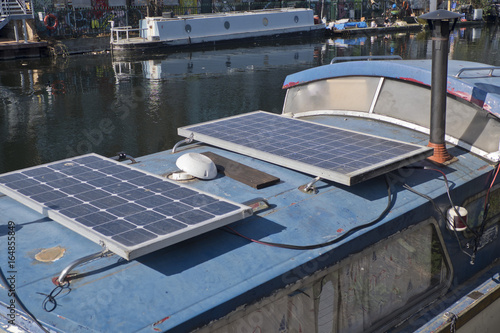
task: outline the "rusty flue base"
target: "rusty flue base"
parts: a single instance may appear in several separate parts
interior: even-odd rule
[[[456,161],[458,159],[447,152],[446,145],[444,144],[437,144],[429,142],[427,146],[433,148],[434,148],[434,154],[426,159],[430,160],[430,161],[440,165],[447,165]]]

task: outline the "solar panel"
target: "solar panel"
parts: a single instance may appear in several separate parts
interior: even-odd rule
[[[103,242],[108,249],[129,260],[244,218],[252,214],[249,207],[187,187],[161,177],[95,154],[89,154],[78,157],[0,175],[0,191],[97,243]]]
[[[352,185],[422,159],[432,154],[432,148],[352,131],[302,120],[287,117],[262,111],[256,111],[240,115],[184,127],[178,129],[178,134],[187,137],[256,158],[346,185]]]

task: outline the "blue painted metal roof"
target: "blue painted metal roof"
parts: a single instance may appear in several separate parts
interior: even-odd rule
[[[10,221],[16,222],[17,254],[18,279],[16,285],[19,296],[38,319],[66,332],[161,331],[186,332],[226,314],[239,306],[268,295],[275,290],[326,267],[414,222],[425,219],[431,207],[428,201],[393,184],[397,198],[389,214],[378,224],[360,231],[338,243],[324,248],[306,251],[277,248],[252,243],[219,229],[130,261],[113,256],[100,259],[77,268],[78,277],[71,282],[71,293],[56,298],[58,305],[53,312],[44,312],[42,302],[55,286],[51,281],[72,261],[100,250],[98,245],[7,197],[0,197],[0,225],[5,226]],[[176,170],[175,161],[184,152],[203,152],[208,150],[281,178],[280,184],[259,190],[251,188],[228,177],[219,177],[213,181],[190,181],[189,186],[238,202],[243,202],[256,197],[267,198],[272,208],[233,224],[233,228],[250,237],[270,242],[306,245],[328,241],[355,227],[375,219],[387,205],[387,191],[383,176],[349,188],[326,181],[316,183],[319,191],[316,195],[302,193],[296,189],[311,180],[311,176],[249,157],[202,145],[190,147],[175,154],[163,152],[139,158],[138,168],[158,174]],[[457,188],[471,181],[484,184],[482,177],[492,169],[486,162],[472,155],[454,154],[460,159],[448,172],[448,178]],[[339,121],[348,129],[375,131],[388,137],[419,144],[427,143],[427,136],[387,124],[366,128],[366,122],[361,119],[342,120]],[[445,198],[446,192],[442,179],[424,172],[415,172],[406,179],[419,191],[430,194],[435,198]],[[58,245],[66,250],[63,258],[49,263],[38,262],[34,257],[40,250]],[[0,251],[0,263],[7,262],[6,251]],[[331,125],[334,120],[325,117],[317,119]],[[3,290],[0,301],[6,303],[9,299]],[[411,214],[411,220],[402,217]]]
[[[14,268],[16,292],[30,311],[40,320],[57,331],[72,332],[150,332],[155,331],[188,332],[223,316],[243,305],[259,300],[286,286],[344,259],[393,234],[425,220],[435,211],[428,200],[404,188],[402,182],[427,195],[442,207],[449,207],[447,191],[440,173],[427,170],[400,170],[393,171],[389,177],[392,194],[390,211],[377,223],[359,230],[336,243],[312,250],[300,250],[271,247],[248,241],[221,228],[129,261],[114,255],[92,261],[75,269],[70,288],[56,297],[57,305],[52,312],[44,312],[42,304],[55,286],[52,280],[73,261],[101,250],[99,245],[6,196],[0,196],[0,244],[5,244],[9,224],[15,223],[15,259]],[[249,237],[262,241],[303,246],[327,242],[378,218],[388,204],[388,193],[384,175],[350,187],[323,180],[317,181],[317,194],[305,194],[297,188],[312,181],[312,176],[251,157],[200,144],[181,148],[175,155],[166,151],[138,158],[134,167],[160,175],[177,170],[176,159],[186,152],[212,152],[280,178],[279,184],[257,190],[226,176],[207,181],[199,180],[187,182],[187,186],[240,203],[256,198],[266,198],[271,208],[232,224],[232,228]],[[415,60],[411,66],[401,62],[383,62],[336,64],[288,76],[286,87],[324,78],[347,75],[382,75],[430,85],[430,62]],[[452,185],[451,193],[457,205],[487,189],[494,168],[490,163],[460,148],[450,147],[450,153],[459,159],[452,166],[441,168]],[[357,118],[316,116],[312,118],[315,122],[422,145],[427,145],[428,136],[396,125]],[[461,254],[451,233],[445,234],[446,228],[441,220],[442,237],[452,244],[454,281],[460,285],[474,273],[489,265],[500,249],[498,242],[484,250],[484,254],[477,257],[474,267],[469,264],[470,258]],[[485,101],[498,101],[498,92],[485,77],[467,79],[450,79],[450,86],[461,92],[471,89],[470,95],[480,100],[482,92]],[[35,257],[41,250],[55,247],[64,249],[63,257],[54,261],[42,262]],[[6,288],[0,288],[0,303],[9,304],[11,299]],[[4,271],[9,260],[7,251],[0,250],[0,265]],[[477,64],[452,63],[449,72]],[[435,167],[429,161],[420,161],[418,165]]]
[[[285,80],[283,87],[285,89],[313,81],[346,76],[378,76],[414,82],[418,84],[431,86],[431,60],[409,60],[407,61],[361,61],[337,63],[314,68],[290,75]],[[484,70],[465,71],[459,78],[455,77],[461,69],[468,68],[493,67],[487,65],[474,62],[452,60],[448,61],[448,74],[447,89],[448,93],[475,104],[500,117],[500,68],[495,71],[492,76],[488,76],[488,71]]]

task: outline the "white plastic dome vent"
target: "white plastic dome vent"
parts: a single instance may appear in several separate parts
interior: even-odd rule
[[[200,179],[214,179],[217,175],[217,170],[215,165],[211,159],[204,155],[197,153],[186,153],[178,158],[176,162],[177,167],[188,174]]]

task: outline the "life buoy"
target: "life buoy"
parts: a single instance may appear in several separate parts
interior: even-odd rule
[[[44,23],[47,29],[50,30],[55,30],[58,25],[58,21],[57,17],[53,14],[47,14],[44,19]],[[54,20],[54,24],[52,25],[49,24],[49,18],[53,19]]]
[[[52,95],[56,95],[65,94],[65,85],[64,81],[59,80],[54,82],[50,85]]]

